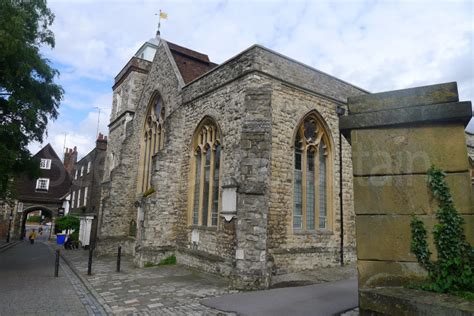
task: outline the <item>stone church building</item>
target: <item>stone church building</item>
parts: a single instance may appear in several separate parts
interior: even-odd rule
[[[337,109],[345,109],[347,97],[369,93],[362,89],[256,44],[219,65],[211,62],[207,55],[177,45],[158,37],[144,44],[115,78],[103,190],[97,249],[98,253],[113,253],[120,244],[125,252],[133,255],[137,264],[156,263],[173,254],[179,263],[230,277],[238,288],[266,288],[271,282],[272,276],[309,269],[340,264],[342,248],[345,263],[355,261],[355,230],[352,191],[352,170],[349,144],[343,139],[341,154]],[[343,239],[341,244],[341,203],[343,207]]]

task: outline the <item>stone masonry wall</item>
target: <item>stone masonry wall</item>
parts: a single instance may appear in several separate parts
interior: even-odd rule
[[[410,248],[411,237],[410,223],[414,214],[425,223],[427,232],[431,232],[437,222],[436,213],[438,201],[433,196],[427,183],[427,173],[432,164],[444,171],[458,213],[464,218],[466,238],[468,242],[473,243],[474,206],[464,132],[464,128],[472,115],[471,102],[458,102],[457,83],[442,84],[381,93],[351,98],[349,102],[350,115],[340,119],[341,129],[346,137],[351,139],[352,143],[356,226],[359,285],[359,290],[383,286],[402,286],[426,277],[426,272],[418,263]],[[428,243],[434,260],[436,253],[431,233],[428,233]],[[361,309],[368,308],[361,303]]]
[[[344,103],[348,95],[366,93],[340,80],[283,57],[259,46],[254,46],[196,80],[181,88],[180,77],[165,42],[161,41],[148,76],[140,83],[135,77],[132,91],[123,85],[132,85],[132,80],[126,79],[117,88],[122,88],[122,97],[137,98],[136,107],[122,104],[122,108],[134,109],[133,121],[125,125],[125,119],[111,126],[108,153],[116,149],[117,163],[104,187],[101,238],[104,248],[111,250],[120,243],[126,244],[126,252],[135,253],[135,261],[140,266],[147,262],[156,262],[171,254],[176,254],[179,262],[211,272],[216,272],[232,277],[237,288],[260,288],[268,286],[272,273],[282,273],[336,264],[339,257],[339,201],[338,124],[335,106]],[[312,110],[316,110],[326,123],[333,141],[334,176],[333,195],[333,229],[329,231],[318,231],[314,234],[294,234],[291,227],[293,204],[293,146],[295,130],[302,117]],[[212,118],[220,128],[222,145],[220,186],[230,183],[238,183],[236,218],[226,222],[221,215],[217,227],[201,227],[190,225],[188,220],[191,208],[190,169],[193,136],[199,124],[206,116]],[[157,191],[146,197],[136,189],[143,121],[151,98],[156,91],[160,93],[165,107],[165,140],[164,148],[153,157],[152,187]],[[344,140],[343,149],[344,173],[344,209],[346,261],[354,261],[354,218],[352,202],[352,184],[349,145]],[[127,236],[131,220],[138,222],[137,238]],[[199,234],[199,243],[191,242],[192,233]]]
[[[181,139],[182,143],[181,148],[186,148],[181,167],[181,176],[183,180],[181,184],[179,194],[182,198],[179,204],[180,211],[178,216],[177,235],[178,245],[181,249],[203,251],[202,255],[218,256],[230,266],[234,255],[235,224],[233,220],[229,224],[220,216],[218,226],[214,228],[194,226],[189,226],[188,217],[191,208],[189,194],[191,190],[189,179],[193,137],[199,124],[206,116],[214,119],[221,132],[221,160],[220,177],[221,185],[232,178],[237,178],[239,174],[240,149],[239,145],[243,111],[244,91],[247,83],[242,79],[214,91],[204,98],[199,98],[183,106],[182,110],[184,119]],[[192,245],[191,236],[193,230],[199,234],[199,243]]]
[[[104,176],[101,198],[101,208],[99,218],[98,244],[97,253],[109,253],[116,250],[118,245],[122,245],[125,253],[134,253],[134,238],[128,237],[131,220],[136,220],[136,208],[134,204],[136,200],[136,168],[139,157],[139,149],[132,139],[142,129],[135,129],[136,119],[134,114],[140,99],[144,85],[147,79],[147,73],[132,71],[115,88],[111,116],[112,125],[109,126],[109,133]],[[121,111],[116,113],[117,93],[120,93],[122,100]],[[145,63],[141,66],[150,66],[150,63]],[[123,111],[131,111],[126,113]]]
[[[136,190],[136,177],[134,189],[136,200],[140,203],[143,215],[137,218],[138,228],[138,235],[136,247],[137,255],[135,261],[140,267],[146,262],[156,262],[168,255],[168,251],[176,248],[176,236],[177,204],[180,198],[176,193],[180,178],[171,175],[178,175],[181,161],[183,148],[176,141],[181,139],[182,130],[175,126],[182,126],[181,114],[176,110],[181,102],[181,98],[179,94],[179,73],[177,73],[165,42],[161,41],[158,47],[150,72],[143,90],[141,99],[137,107],[133,126],[135,133],[129,142],[134,144],[134,148],[128,149],[137,153],[135,165],[139,165],[140,144],[143,136],[142,132],[146,113],[151,100],[156,92],[161,96],[165,108],[164,129],[164,148],[153,157],[151,186],[155,189],[154,193],[146,197]],[[136,168],[135,177],[143,171]]]
[[[272,161],[272,173],[269,224],[269,246],[274,262],[273,273],[283,273],[311,269],[317,266],[331,266],[340,262],[340,215],[339,192],[339,152],[338,119],[336,112],[337,103],[317,95],[275,81],[272,100],[273,116]],[[331,224],[332,228],[327,230],[293,232],[292,228],[294,180],[294,139],[297,127],[305,116],[312,111],[316,111],[327,125],[332,143],[333,175],[332,179],[333,189],[332,200],[333,220]],[[348,143],[343,141],[343,188],[344,218],[344,256],[346,262],[353,262],[355,258],[355,237],[354,216],[352,196],[352,169],[350,147]]]

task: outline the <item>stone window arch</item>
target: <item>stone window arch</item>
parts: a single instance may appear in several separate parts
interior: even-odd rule
[[[164,121],[165,109],[161,96],[156,93],[152,98],[147,110],[147,113],[145,117],[141,142],[141,154],[139,175],[138,179],[139,179],[138,187],[140,192],[144,192],[151,188],[152,164],[152,157],[162,149],[163,149],[164,143],[164,130],[163,125]]]
[[[206,117],[199,125],[193,137],[193,147],[191,161],[191,182],[190,195],[191,203],[190,222],[193,225],[208,226],[217,226],[218,222],[218,210],[220,206],[220,181],[222,148],[221,147],[221,134],[217,125],[213,119]]]
[[[324,122],[316,112],[312,112],[305,116],[297,128],[294,143],[294,179],[293,230],[313,231],[319,229],[332,229],[333,207],[333,191],[332,187],[333,171],[333,149],[332,140]]]

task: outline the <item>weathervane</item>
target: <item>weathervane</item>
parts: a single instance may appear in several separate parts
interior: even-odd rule
[[[159,16],[157,32],[156,31],[156,36],[159,37],[160,35],[160,29],[161,23],[161,19],[166,19],[168,18],[168,14],[164,12],[160,9],[159,11],[159,15],[158,13],[155,13],[155,16]]]

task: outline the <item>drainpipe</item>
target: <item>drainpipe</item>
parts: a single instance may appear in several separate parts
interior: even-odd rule
[[[340,130],[339,131],[339,172],[339,191],[340,213],[340,265],[343,266],[344,264],[344,234],[343,211],[343,173],[342,150],[342,134]],[[345,115],[345,109],[341,105],[337,105],[336,112],[339,118]]]

